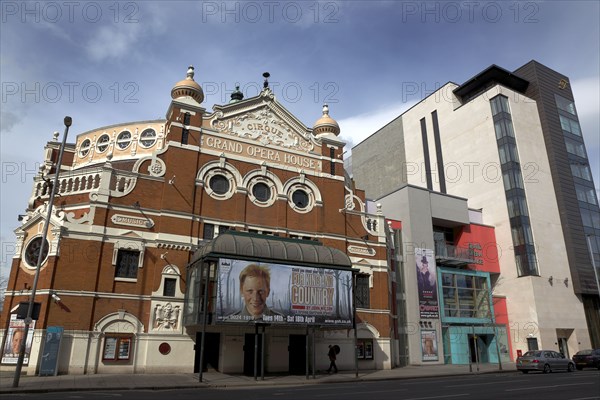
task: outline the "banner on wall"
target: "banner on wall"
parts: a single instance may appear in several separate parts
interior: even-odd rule
[[[415,252],[417,276],[419,300],[419,310],[421,318],[435,319],[439,318],[439,308],[437,294],[437,276],[435,260],[433,250],[428,249],[416,248]]]
[[[245,323],[257,321],[273,324],[313,324],[337,326],[352,326],[353,307],[352,272],[344,270],[295,266],[283,264],[263,263],[231,259],[220,259],[218,277],[216,305],[216,322],[221,323]]]
[[[18,319],[16,314],[11,314],[4,349],[3,347],[1,362],[3,364],[17,364],[21,344],[24,339],[26,344],[25,348],[25,352],[23,364],[28,365],[33,339],[35,323],[37,321],[32,321],[29,327],[27,338],[24,337],[25,331],[25,324],[24,319]]]
[[[422,361],[438,361],[437,335],[435,330],[421,330]]]

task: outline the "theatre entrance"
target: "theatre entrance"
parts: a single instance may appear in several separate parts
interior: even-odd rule
[[[288,347],[289,357],[289,373],[292,375],[302,375],[306,374],[306,335],[300,335],[294,334],[289,336],[289,343]]]
[[[203,371],[210,369],[218,370],[219,364],[220,333],[207,332],[204,344],[204,354]],[[194,373],[198,373],[199,369],[201,349],[201,344],[202,332],[197,332],[196,335],[195,354],[194,369]]]
[[[261,370],[262,338],[262,334],[246,333],[244,343],[244,367],[243,371],[244,375],[249,376],[254,376],[255,348],[256,343],[255,340],[259,341],[258,342],[258,352],[256,353],[257,371],[257,376],[261,376]]]

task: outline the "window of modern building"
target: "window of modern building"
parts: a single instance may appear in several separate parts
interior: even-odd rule
[[[502,167],[503,181],[510,220],[512,237],[518,273],[519,276],[530,275],[538,275],[533,240],[529,223],[527,203],[524,190],[524,185],[515,142],[511,116],[508,107],[508,99],[504,96],[499,95],[490,100],[493,116],[499,154]]]
[[[123,150],[125,149],[131,144],[132,136],[130,131],[125,130],[121,132],[120,132],[117,138],[116,142],[119,149]]]
[[[230,185],[229,181],[225,176],[221,175],[215,175],[210,178],[209,185],[213,192],[219,195],[223,195],[227,193],[230,189]]]
[[[171,278],[166,278],[164,279],[163,292],[163,296],[167,296],[171,297],[175,296],[176,290],[176,285],[177,279]]]
[[[565,137],[565,141],[567,152],[578,156],[583,158],[587,158],[585,150],[584,144],[571,139]]]
[[[504,137],[514,137],[514,132],[512,124],[512,121],[507,119],[501,119],[499,120],[494,122],[494,125],[497,139],[500,139]]]
[[[514,162],[518,163],[519,161],[516,145],[510,142],[502,144],[498,147],[501,165],[510,162]]]
[[[157,137],[156,131],[154,129],[148,128],[150,129],[146,129],[141,133],[139,141],[142,147],[147,148],[148,148],[154,145],[156,141]]]
[[[580,163],[572,161],[571,162],[571,170],[574,177],[576,177],[590,181],[592,180],[591,172],[588,165],[584,163]]]
[[[96,146],[99,153],[102,153],[106,151],[108,147],[110,142],[110,138],[108,134],[103,134],[97,141]]]
[[[588,210],[589,209],[580,208],[583,226],[596,229],[600,229],[600,213],[596,211]]]
[[[104,340],[103,357],[102,359],[105,361],[125,361],[130,360],[132,347],[133,337],[131,336],[125,336],[107,335]]]
[[[575,106],[574,107],[574,102],[563,97],[557,94],[555,94],[555,98],[557,106],[559,109],[569,113],[573,115],[576,115]]]
[[[356,307],[361,308],[369,308],[370,306],[369,275],[365,274],[357,274],[355,280],[356,278],[356,288],[355,295]]]
[[[524,196],[513,196],[511,197],[507,197],[507,204],[510,217],[527,216],[528,212],[527,205]]]
[[[598,204],[594,188],[590,188],[582,186],[583,185],[576,184],[575,186],[578,200],[581,201],[591,204],[597,205]]]
[[[82,143],[79,150],[79,157],[84,157],[89,153],[91,146],[91,140],[89,139],[85,139]]]
[[[520,169],[510,169],[503,172],[503,179],[504,187],[506,191],[517,188],[523,189],[523,182]]]
[[[125,278],[136,279],[137,277],[139,262],[140,255],[140,251],[134,250],[118,249],[117,261],[115,267],[115,277],[121,278]]]
[[[575,135],[580,136],[581,136],[581,131],[579,123],[575,120],[562,115],[559,115],[562,130]]]
[[[502,112],[510,114],[508,103],[508,98],[504,96],[500,95],[499,95],[490,100],[491,105],[492,109],[492,115],[497,115],[501,113]]]
[[[539,276],[537,265],[537,259],[535,253],[533,249],[526,246],[522,246],[523,252],[521,253],[517,253],[522,249],[518,248],[515,248],[515,260],[517,267],[518,276]]]
[[[482,318],[491,319],[490,295],[487,276],[478,275],[466,273],[458,273],[442,272],[442,288],[444,308],[444,317],[450,317],[473,318]]]

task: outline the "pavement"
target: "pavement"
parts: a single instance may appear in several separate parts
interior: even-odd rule
[[[469,365],[437,365],[417,366],[413,365],[389,370],[358,371],[358,377],[355,370],[347,370],[334,374],[328,374],[322,371],[308,377],[296,375],[265,375],[264,379],[238,375],[229,375],[212,370],[203,373],[202,382],[200,382],[198,373],[164,374],[105,374],[83,375],[35,376],[21,375],[18,388],[13,388],[14,372],[6,371],[0,372],[0,396],[11,393],[41,393],[75,391],[120,390],[159,390],[193,388],[231,388],[281,386],[295,386],[309,384],[319,384],[364,381],[406,379],[448,376],[471,375],[504,372],[516,372],[515,363],[503,363],[501,371],[498,364],[473,364],[470,371]]]

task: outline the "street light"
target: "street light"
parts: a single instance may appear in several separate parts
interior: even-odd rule
[[[47,233],[49,228],[50,220],[52,213],[54,199],[58,185],[59,172],[62,164],[62,159],[69,128],[72,124],[72,118],[67,115],[64,119],[65,129],[55,170],[55,175],[48,203],[46,218],[43,231],[42,240],[39,251],[34,280],[31,291],[27,312],[27,316],[24,321],[25,325],[24,330],[24,339],[20,342],[19,355],[15,371],[13,383],[13,387],[18,387],[25,354],[27,338],[32,318],[37,285],[39,279],[39,275],[44,254],[44,248],[47,241]]]

